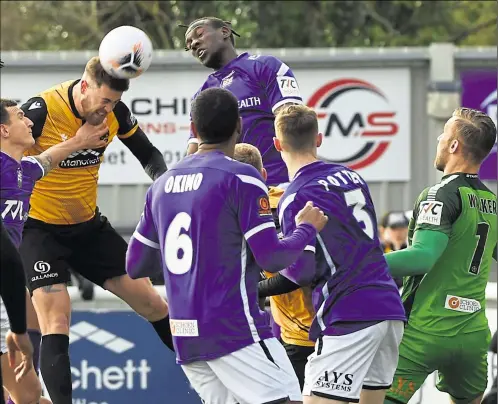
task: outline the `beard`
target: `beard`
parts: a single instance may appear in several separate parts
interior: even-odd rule
[[[434,164],[435,168],[439,171],[444,172],[447,160],[447,156],[445,153],[441,152],[438,156],[437,154]]]
[[[83,109],[83,117],[87,123],[88,122],[91,125],[95,126],[99,125],[103,122],[107,115],[108,114],[99,114],[100,110],[90,109],[87,100],[82,100],[81,104]]]

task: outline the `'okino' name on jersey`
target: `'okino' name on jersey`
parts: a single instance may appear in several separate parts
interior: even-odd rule
[[[485,214],[492,214],[497,215],[497,202],[496,200],[480,198],[473,194],[468,195],[470,207],[476,209]]]
[[[433,225],[441,225],[441,219],[444,203],[437,201],[425,201],[421,203],[417,220],[417,224],[424,224],[422,223]]]
[[[80,150],[73,153],[60,163],[59,166],[61,168],[77,168],[98,165],[101,163],[101,158],[106,148],[100,148],[98,149],[90,149]]]
[[[195,173],[197,174],[180,175],[172,176],[167,179],[164,189],[166,193],[180,193],[199,190],[203,179],[203,173]]]

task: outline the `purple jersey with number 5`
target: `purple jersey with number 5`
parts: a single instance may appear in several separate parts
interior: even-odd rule
[[[272,336],[271,331],[264,314],[258,307],[257,292],[260,270],[246,241],[257,233],[274,225],[268,202],[267,189],[259,173],[251,166],[234,161],[219,151],[188,156],[155,181],[147,193],[144,213],[133,237],[148,245],[159,249],[161,253],[171,326],[178,363],[215,359]]]
[[[239,109],[242,120],[242,131],[240,142],[249,143],[258,148],[262,156],[264,166],[268,173],[267,185],[276,185],[289,181],[288,172],[279,152],[275,148],[273,144],[274,130],[274,113],[278,107],[287,103],[302,104],[302,99],[296,79],[289,66],[273,56],[253,55],[244,52],[221,69],[211,74],[196,94],[193,99],[202,91],[209,88],[218,87],[224,88],[232,92],[238,100]],[[197,141],[192,133],[189,142]]]
[[[324,163],[319,161],[301,168],[286,190],[279,203],[279,217],[284,237],[295,229],[295,217],[298,211],[304,207],[307,201],[311,201],[329,216],[329,222],[316,238],[316,286],[313,293],[313,299],[316,315],[310,330],[310,337],[313,341],[320,335],[341,335],[361,329],[366,325],[385,320],[406,320],[405,314],[398,289],[390,274],[379,243],[377,231],[376,215],[367,184],[357,173],[341,165]]]
[[[23,157],[20,163],[5,153],[0,151],[0,164],[1,168],[0,185],[1,213],[3,222],[12,240],[16,247],[20,246],[24,224],[27,218],[29,209],[29,201],[36,181],[41,178],[44,174],[43,168],[37,160],[32,157]]]

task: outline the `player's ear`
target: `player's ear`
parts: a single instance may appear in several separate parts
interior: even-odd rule
[[[274,145],[276,149],[278,152],[282,152],[282,149],[280,140],[276,137],[274,137],[273,140]]]
[[[190,129],[191,133],[196,137],[194,138],[198,138],[198,135],[197,130],[193,121],[191,121],[190,124]]]
[[[318,148],[322,145],[323,139],[323,134],[319,132],[317,136],[316,143],[317,148]]]
[[[453,139],[450,145],[450,150],[449,150],[451,154],[455,153],[457,150],[459,146],[459,141],[457,139]]]
[[[3,124],[0,124],[0,136],[3,138],[7,138],[9,134],[9,132],[7,126]]]
[[[230,37],[231,33],[231,31],[226,27],[222,27],[221,30],[222,30],[222,34],[224,39],[228,39]]]
[[[263,166],[261,173],[263,178],[266,183],[267,180],[267,172],[265,168]]]
[[[81,80],[81,84],[80,82],[81,88],[81,93],[84,94],[88,88],[88,82],[85,80]]]

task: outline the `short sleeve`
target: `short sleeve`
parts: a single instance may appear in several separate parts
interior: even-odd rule
[[[287,103],[291,103],[302,104],[303,102],[298,83],[290,67],[275,57],[269,56],[260,56],[255,58],[258,64],[256,71],[258,75],[259,82],[263,84],[265,91],[273,112],[275,112],[281,106]]]
[[[24,103],[20,108],[24,113],[26,117],[30,119],[33,123],[32,134],[35,139],[41,136],[44,128],[48,113],[47,105],[43,97],[33,97]]]
[[[121,101],[119,101],[114,108],[113,112],[119,125],[118,131],[117,135],[119,139],[125,139],[133,135],[136,131],[138,127],[138,123],[136,118],[131,112],[127,106]]]
[[[24,175],[28,176],[35,182],[40,179],[46,174],[40,162],[34,157],[29,156],[27,157],[23,157],[21,161],[22,169]]]
[[[133,235],[136,240],[152,248],[156,249],[160,248],[159,240],[156,228],[153,219],[151,209],[152,191],[153,187],[151,186],[147,192],[146,199],[143,212],[140,218],[140,220]]]
[[[247,169],[235,174],[235,185],[232,189],[232,195],[237,213],[240,227],[242,232],[247,240],[255,234],[268,228],[275,228],[272,211],[270,205],[267,186],[264,183],[260,174],[252,167],[246,165]]]
[[[413,219],[415,230],[434,230],[444,233],[449,236],[451,234],[453,223],[459,218],[461,211],[461,200],[457,189],[453,187],[441,187],[437,190],[437,186],[427,189],[422,192],[418,199],[413,212]]]

